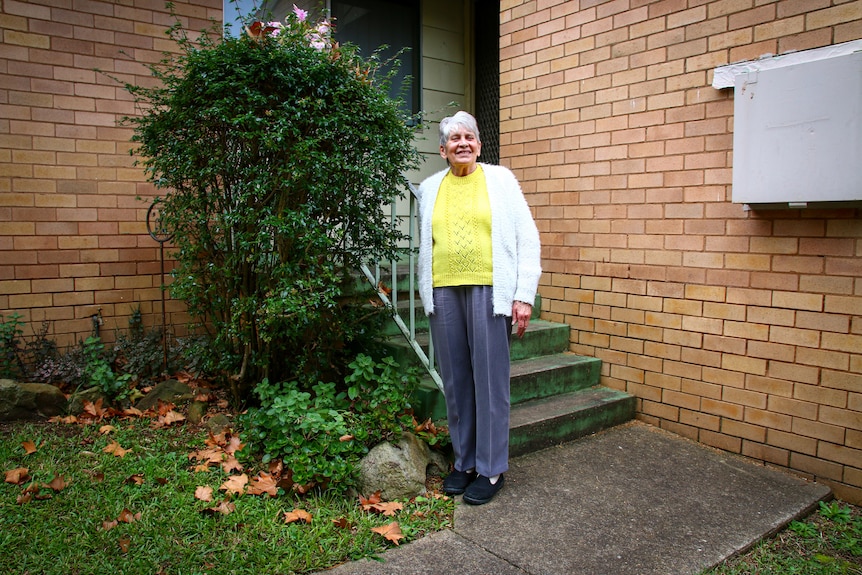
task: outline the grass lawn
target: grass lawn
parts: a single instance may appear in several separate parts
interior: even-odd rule
[[[0,554],[4,559],[4,574],[74,575],[79,574],[293,574],[323,569],[345,561],[376,555],[390,547],[451,526],[455,502],[432,489],[427,496],[390,504],[346,496],[300,495],[265,482],[266,472],[243,460],[243,469],[226,472],[220,463],[202,464],[202,453],[230,449],[216,444],[206,428],[181,421],[157,428],[154,418],[116,419],[87,423],[5,423],[0,428],[0,469],[6,476],[0,487]],[[244,487],[227,481],[242,475],[249,479]],[[254,485],[278,494],[249,494]]]
[[[224,471],[231,452],[224,437],[210,435],[205,428],[182,421],[161,425],[153,418],[112,419],[83,424],[15,422],[0,425],[0,468],[6,479],[0,486],[0,554],[4,559],[4,572],[9,575],[148,574],[293,574],[320,570],[350,560],[377,555],[391,547],[452,526],[455,501],[439,494],[439,478],[432,478],[428,495],[410,501],[384,502],[356,497],[311,494],[302,496],[263,481],[267,470],[242,460],[243,469]],[[862,509],[837,501],[821,505],[819,511],[703,575],[862,575]],[[207,465],[203,454],[221,450],[224,454]],[[249,481],[239,487],[230,480],[244,475]],[[252,495],[255,489],[277,493]]]
[[[819,510],[804,520],[792,522],[787,528],[773,537],[760,542],[747,553],[731,559],[714,569],[706,571],[703,575],[862,575],[862,509],[839,501],[834,501],[821,504]]]

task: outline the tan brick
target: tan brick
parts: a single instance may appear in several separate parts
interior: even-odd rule
[[[819,480],[825,479],[840,480],[843,475],[842,466],[833,462],[817,457],[812,457],[805,454],[791,453],[791,468],[805,472],[810,473]]]
[[[8,300],[10,309],[17,310],[25,310],[31,308],[49,307],[53,305],[52,293],[42,293],[40,294],[31,294],[9,295]]]
[[[662,392],[662,401],[666,404],[675,406],[692,411],[699,410],[700,406],[700,398],[697,396],[666,389]]]
[[[793,452],[809,455],[815,455],[817,450],[817,440],[812,438],[807,438],[794,433],[781,431],[776,429],[769,429],[767,432],[767,444],[781,448],[787,449]]]
[[[750,408],[746,408],[744,418],[747,423],[767,429],[773,429],[785,431],[791,431],[793,420],[790,416],[776,413],[765,410]]]
[[[760,409],[766,409],[767,405],[768,395],[753,391],[730,387],[726,387],[723,391],[722,398],[724,401],[732,403]]]
[[[742,454],[747,457],[763,461],[784,467],[789,466],[789,451],[785,449],[777,448],[759,443],[748,441],[743,441]]]
[[[729,370],[742,372],[757,375],[765,375],[767,363],[766,360],[735,355],[725,354],[722,360],[722,367]]]
[[[679,417],[679,409],[675,407],[651,401],[644,400],[642,404],[642,412],[647,415],[651,415],[661,419],[665,419],[671,421],[677,421]]]
[[[827,406],[821,406],[820,411],[819,420],[824,423],[829,424],[848,429],[862,430],[862,412],[849,409],[844,409]]]
[[[742,420],[744,416],[744,406],[724,401],[720,401],[709,398],[701,398],[701,410],[706,413],[712,414],[724,418],[730,418],[736,420]]]
[[[845,465],[858,466],[860,461],[862,461],[862,450],[851,449],[842,445],[836,445],[825,441],[821,441],[818,446],[818,456],[826,460],[840,463]]]
[[[862,352],[862,335],[828,333],[827,332],[822,334],[821,343],[821,348],[829,350],[844,351],[852,353],[858,353]]]
[[[797,362],[800,364],[813,366],[842,371],[846,371],[849,366],[850,357],[844,353],[818,350],[801,347],[797,349]]]
[[[813,11],[806,16],[806,29],[809,30],[831,26],[857,20],[862,19],[862,3],[856,1],[822,10]]]
[[[770,395],[767,404],[767,409],[780,413],[785,413],[794,417],[811,420],[817,420],[818,405],[812,402]]]
[[[834,443],[843,444],[845,440],[845,428],[805,419],[793,418],[792,432],[803,436]]]
[[[700,434],[700,439],[703,444],[734,453],[738,453],[741,451],[742,441],[739,437],[735,437],[720,433],[716,433],[709,430],[702,430]]]
[[[679,420],[683,424],[702,429],[706,429],[715,432],[719,431],[720,427],[720,418],[695,411],[680,409]]]
[[[822,406],[827,405],[842,408],[846,407],[847,403],[847,392],[841,390],[819,386],[797,383],[794,388],[794,397],[799,400],[806,401],[818,404]]]

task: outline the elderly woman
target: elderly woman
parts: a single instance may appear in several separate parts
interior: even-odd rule
[[[506,167],[477,163],[482,147],[475,118],[463,111],[440,121],[440,155],[447,160],[448,168],[427,178],[419,187],[420,248],[418,269],[420,296],[429,321],[446,398],[448,423],[454,451],[454,471],[444,480],[443,491],[451,495],[463,493],[464,502],[476,505],[489,502],[504,485],[504,473],[508,468],[510,389],[509,339],[514,325],[520,338],[529,324],[541,270],[539,234],[516,177]]]

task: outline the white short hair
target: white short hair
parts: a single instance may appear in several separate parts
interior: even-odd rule
[[[440,140],[440,146],[445,146],[453,130],[457,127],[461,127],[474,134],[477,140],[481,142],[479,131],[476,119],[471,115],[464,111],[459,111],[452,116],[444,118],[439,124]]]

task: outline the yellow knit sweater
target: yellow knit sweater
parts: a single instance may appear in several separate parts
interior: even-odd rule
[[[474,172],[465,177],[458,177],[449,173],[442,181],[435,204],[432,221],[433,251],[433,287],[472,285],[492,285],[493,269],[491,233],[491,213],[485,176],[479,165]]]

